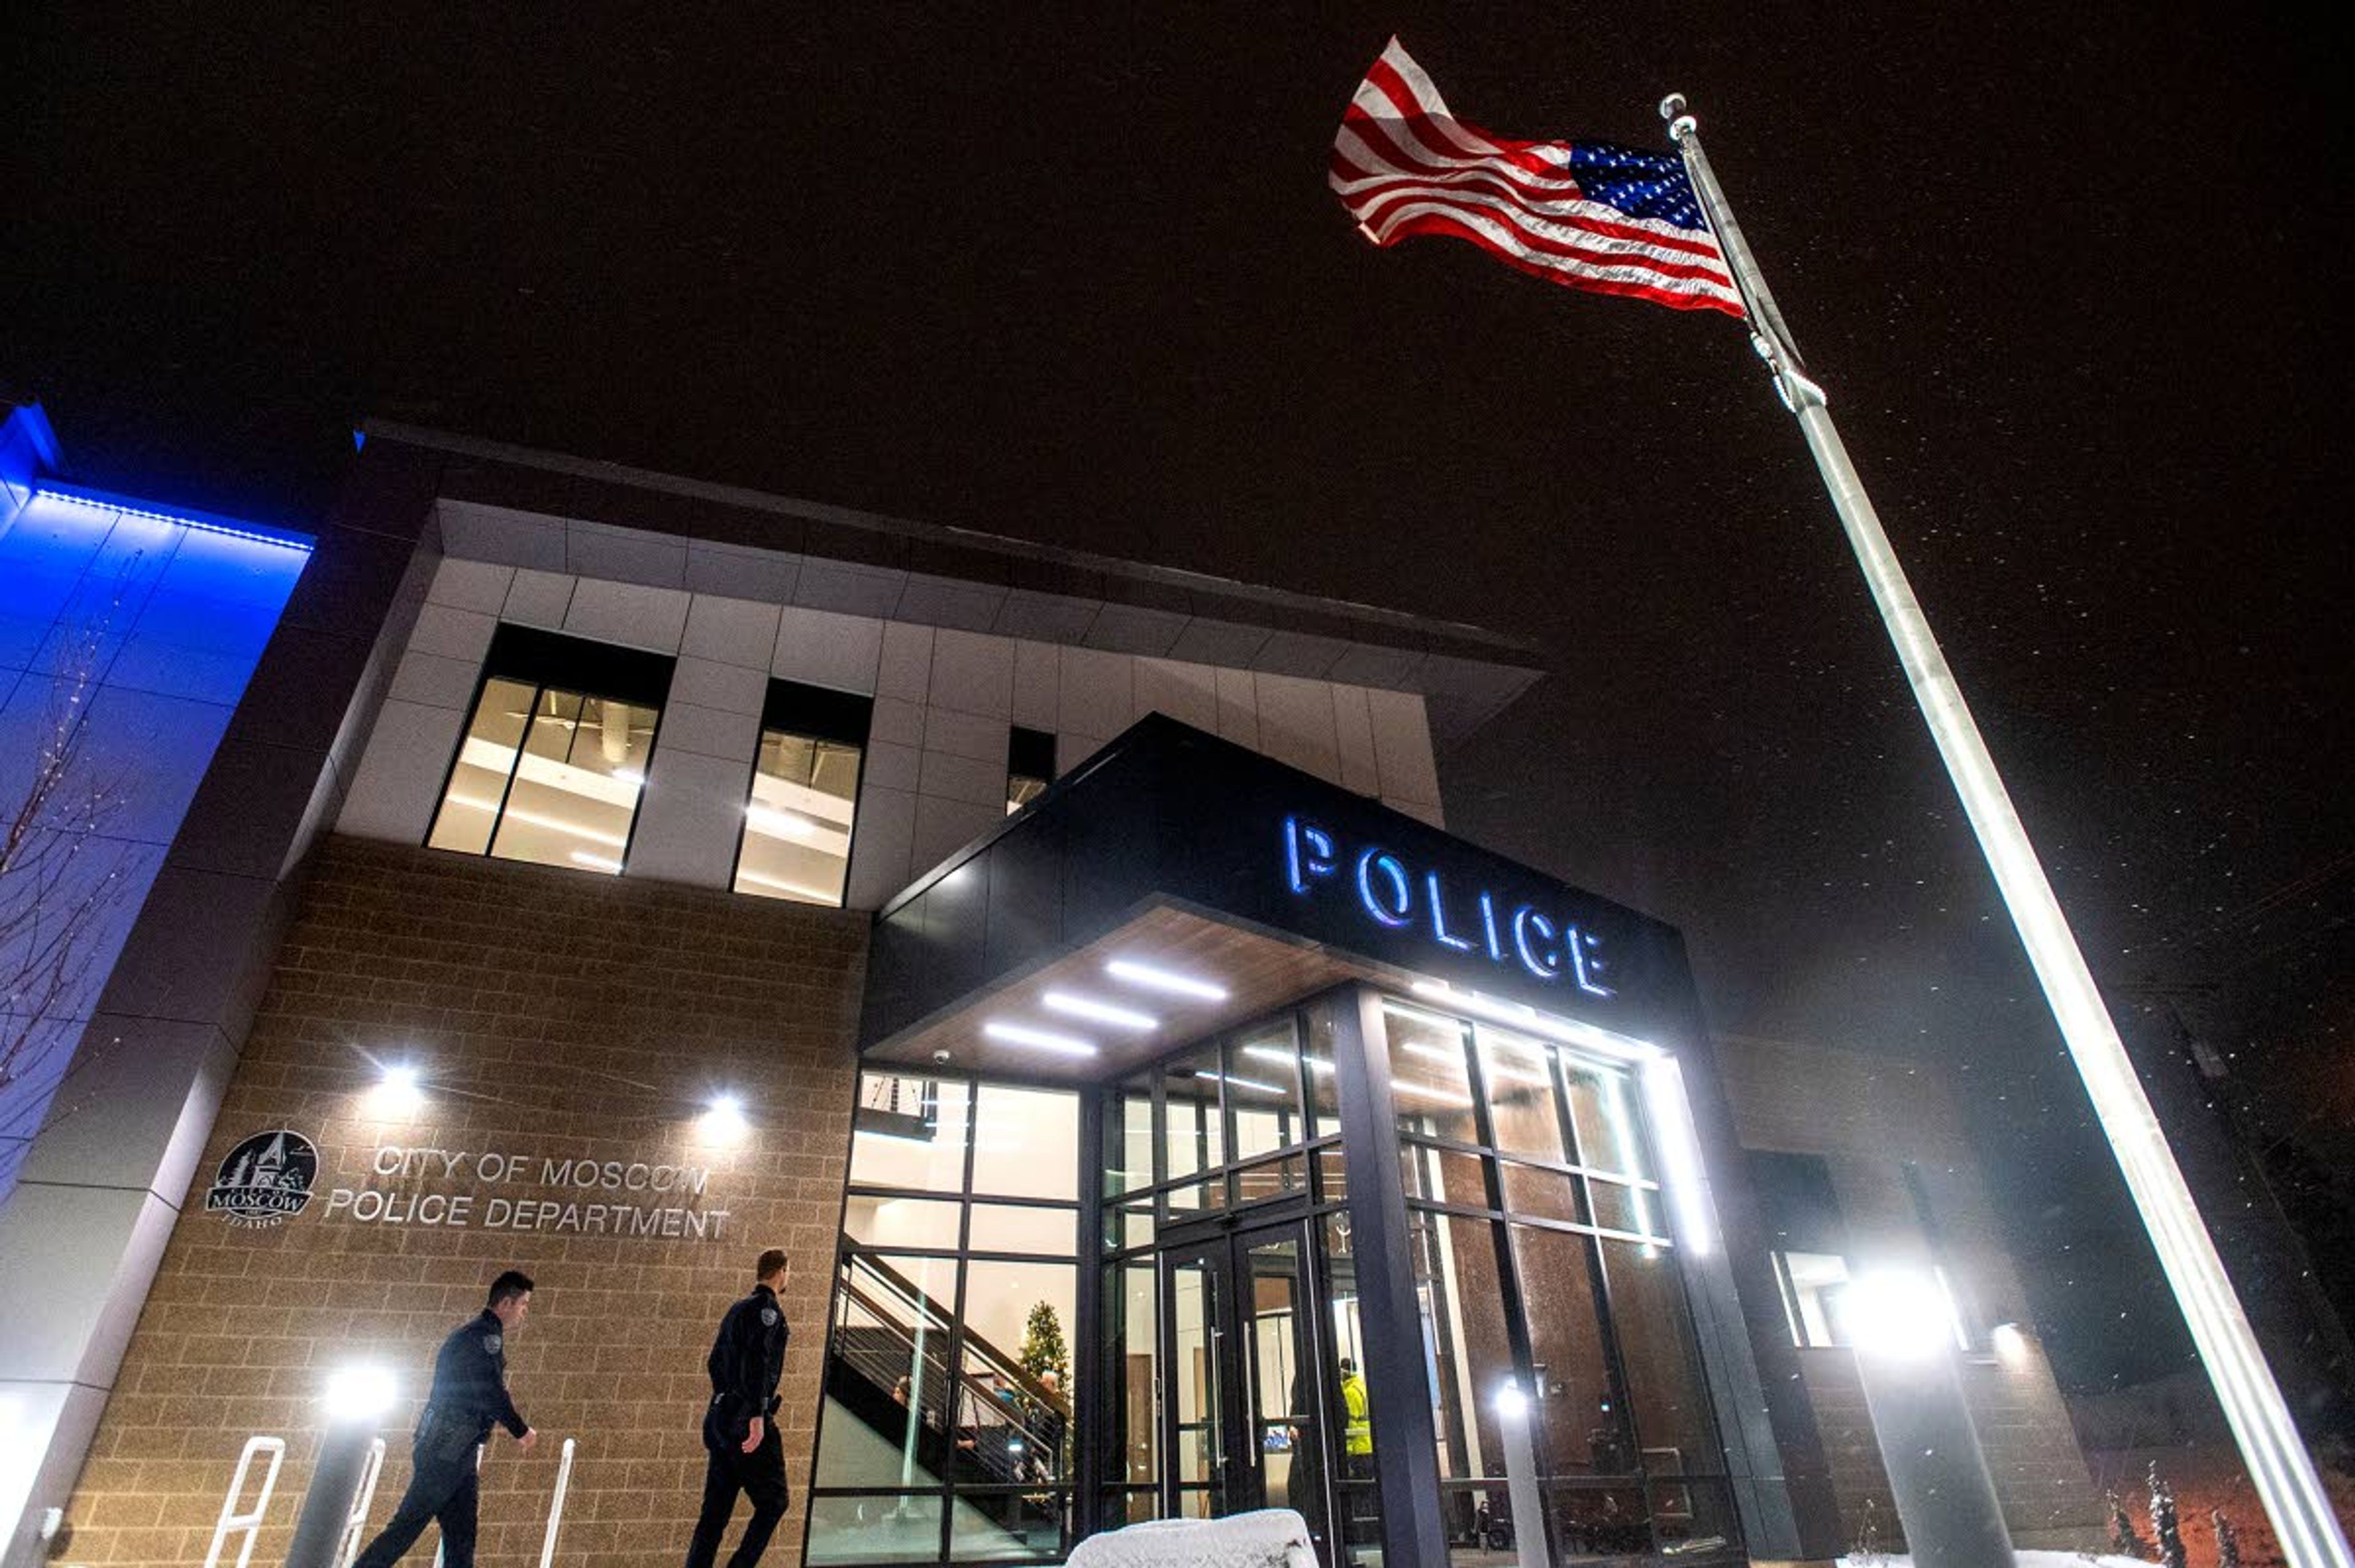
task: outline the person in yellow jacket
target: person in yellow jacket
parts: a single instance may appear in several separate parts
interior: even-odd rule
[[[1372,1457],[1374,1444],[1368,1388],[1352,1358],[1343,1357],[1338,1363],[1341,1373],[1340,1390],[1345,1415],[1343,1451],[1346,1474],[1352,1479],[1370,1479],[1373,1476]]]

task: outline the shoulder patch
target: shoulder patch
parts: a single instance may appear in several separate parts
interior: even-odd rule
[[[499,1333],[495,1331],[484,1335],[482,1342],[485,1352],[495,1355],[501,1353],[503,1347],[503,1336]]]
[[[774,1328],[780,1320],[780,1312],[774,1307],[762,1307],[761,1315],[764,1327]]]

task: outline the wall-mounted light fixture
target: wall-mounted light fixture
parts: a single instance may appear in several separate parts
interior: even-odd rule
[[[741,1099],[732,1093],[721,1093],[712,1098],[698,1123],[705,1137],[717,1141],[731,1141],[743,1136],[749,1129],[749,1124],[744,1115]]]
[[[368,1093],[369,1112],[381,1118],[390,1119],[407,1117],[421,1109],[426,1100],[420,1075],[414,1065],[404,1062],[393,1062],[382,1065],[378,1081]]]

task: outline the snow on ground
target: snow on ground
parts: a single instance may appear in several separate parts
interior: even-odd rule
[[[2042,1550],[2023,1550],[2014,1552],[2019,1568],[2154,1568],[2143,1560],[2108,1554],[2080,1553]],[[1890,1554],[1868,1560],[1852,1554],[1838,1560],[1839,1568],[1913,1568],[1911,1554]]]

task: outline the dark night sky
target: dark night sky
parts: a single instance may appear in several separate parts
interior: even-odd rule
[[[1463,113],[1504,133],[1662,144],[1654,101],[1682,90],[2103,978],[2190,987],[2200,1025],[2268,1088],[2273,1132],[2339,1151],[2355,1099],[2355,823],[2348,807],[2350,554],[2338,466],[2347,134],[2327,110],[2344,52],[2259,8],[2055,5],[1370,5],[764,7],[719,32],[583,8],[493,7],[463,27],[357,7],[83,9],[13,19],[1,47],[13,193],[0,234],[0,381],[46,400],[83,478],[299,526],[330,487],[353,419],[369,411],[467,432],[1487,624],[1543,638],[1559,674],[1444,766],[1458,831],[1685,924],[1720,1028],[1941,1057],[1968,1074],[1981,1139],[2071,1376],[2137,1375],[2181,1354],[2085,1111],[1798,438],[1730,321],[1547,288],[1455,244],[1368,248],[1322,187],[1324,154],[1350,89],[1396,29]]]

